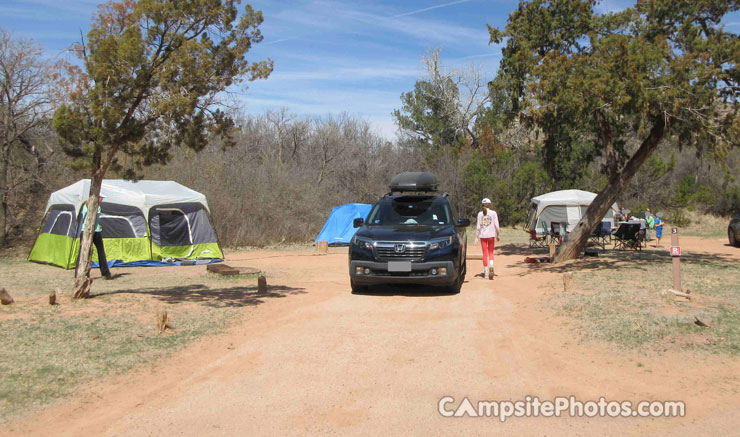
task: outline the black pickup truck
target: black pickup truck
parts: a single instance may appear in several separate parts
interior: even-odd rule
[[[360,228],[352,239],[349,250],[349,270],[352,292],[364,291],[368,285],[410,283],[446,287],[451,293],[458,293],[464,281],[466,270],[466,251],[467,247],[466,228],[471,224],[467,218],[459,218],[456,210],[446,194],[438,191],[437,178],[430,172],[406,172],[393,177],[389,187],[390,191],[376,202],[366,219],[356,218],[353,225]]]

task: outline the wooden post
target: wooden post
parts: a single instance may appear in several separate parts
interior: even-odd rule
[[[564,292],[568,292],[572,291],[573,279],[573,273],[571,272],[567,272],[563,274],[563,282]]]
[[[57,305],[57,298],[58,294],[61,294],[61,291],[58,287],[50,293],[49,298],[49,304],[53,306],[53,305]]]
[[[557,248],[557,246],[553,240],[552,239],[549,243],[549,261],[552,262],[553,262]]]
[[[263,294],[267,293],[267,287],[266,278],[262,275],[261,274],[258,278],[258,292],[259,294]]]
[[[166,310],[161,310],[157,315],[157,327],[160,333],[164,333],[168,329],[172,329],[173,327],[170,321],[168,313]]]
[[[13,304],[14,300],[10,294],[9,294],[5,288],[1,288],[3,289],[0,289],[0,302],[2,305],[6,305]]]
[[[678,227],[673,227],[671,231],[671,247],[672,263],[673,289],[677,291],[682,291],[681,285],[680,266],[680,250],[678,232]]]
[[[322,241],[317,241],[316,246],[316,252],[320,254],[324,254],[328,253],[328,241],[320,240]]]

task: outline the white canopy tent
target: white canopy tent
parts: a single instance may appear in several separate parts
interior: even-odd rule
[[[567,231],[571,230],[579,221],[597,194],[586,191],[572,189],[552,192],[533,197],[528,216],[526,230],[535,229],[538,234],[549,233],[551,223],[567,223]],[[619,211],[618,206],[615,202],[601,221],[609,221],[614,225],[615,217]]]
[[[153,206],[186,202],[199,203],[208,209],[206,197],[200,193],[173,181],[164,181],[142,180],[137,182],[122,180],[111,180],[107,179],[102,182],[101,192],[105,197],[105,202],[110,203],[130,205],[139,208],[146,216]],[[77,214],[81,210],[82,204],[87,201],[90,188],[90,179],[83,179],[51,194],[47,207],[47,212],[52,205],[65,204],[73,205]]]

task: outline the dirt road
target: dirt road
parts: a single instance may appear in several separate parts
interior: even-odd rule
[[[38,435],[272,435],[313,433],[356,434],[439,434],[443,433],[551,435],[648,434],[730,435],[740,430],[740,359],[679,351],[660,354],[619,351],[606,345],[582,344],[565,318],[557,317],[547,300],[559,291],[560,274],[527,268],[520,255],[497,255],[495,281],[469,276],[459,295],[446,295],[413,288],[380,288],[362,296],[349,293],[346,249],[331,249],[327,256],[315,256],[309,251],[232,254],[227,261],[230,265],[258,267],[270,273],[270,284],[298,288],[296,293],[252,307],[245,319],[226,333],[192,346],[155,366],[154,372],[140,370],[84,389],[75,398],[15,423],[4,432]],[[452,410],[463,400],[523,400],[529,395],[545,400],[572,395],[582,401],[595,400],[684,400],[688,414],[683,418],[510,418],[504,423],[493,417],[446,418],[438,413],[438,401],[445,396],[453,396]],[[717,241],[708,247],[706,242],[684,238],[684,250],[709,250],[740,258],[740,252]],[[469,261],[471,273],[478,273],[480,261]]]

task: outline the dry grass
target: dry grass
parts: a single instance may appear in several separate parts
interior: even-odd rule
[[[725,217],[708,214],[704,214],[697,211],[691,211],[687,210],[683,213],[689,221],[688,225],[678,231],[684,235],[704,237],[705,238],[727,238],[727,228],[731,217]],[[665,230],[664,233],[671,234]]]
[[[248,308],[281,293],[256,296],[256,275],[239,275],[228,277],[206,273],[204,266],[168,268],[113,269],[119,276],[113,281],[96,280],[93,285],[93,298],[74,302],[70,297],[74,274],[55,267],[30,263],[21,258],[5,258],[0,261],[0,276],[17,303],[13,305],[0,307],[0,324],[4,338],[0,345],[0,424],[21,412],[26,412],[69,395],[80,385],[99,378],[120,373],[163,357],[198,339],[221,331]],[[175,329],[162,335],[157,330],[156,313],[166,309]],[[48,293],[56,287],[64,291],[57,306],[48,305]]]
[[[602,268],[577,270],[574,276],[577,292],[558,296],[556,306],[561,313],[579,320],[579,332],[584,340],[595,339],[609,342],[623,348],[663,351],[674,348],[702,350],[733,355],[740,355],[740,270],[735,262],[718,257],[691,255],[684,257],[682,263],[683,288],[692,291],[690,301],[670,294],[661,294],[671,283],[670,257],[656,252],[613,252],[607,252],[601,261],[607,261]],[[695,317],[708,324],[710,328],[699,327],[694,323]]]

